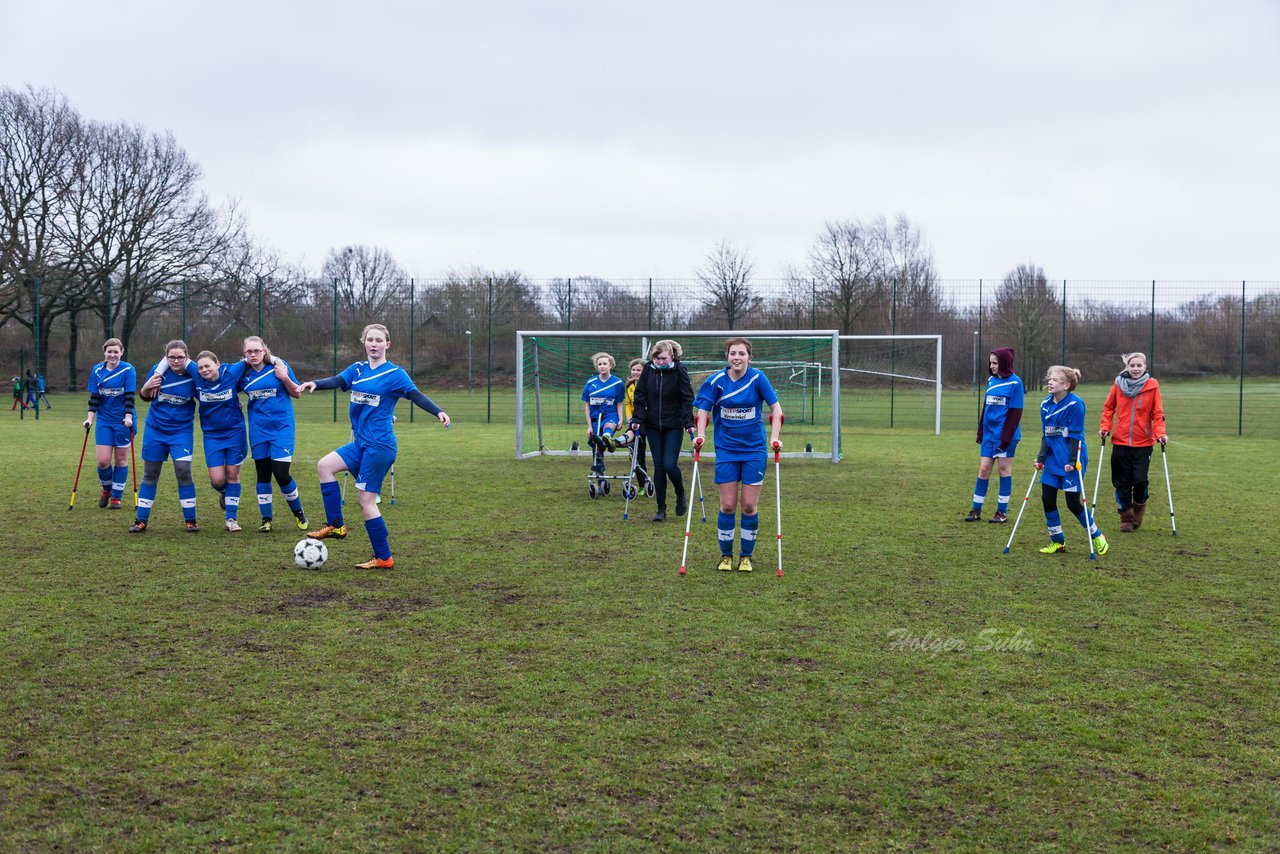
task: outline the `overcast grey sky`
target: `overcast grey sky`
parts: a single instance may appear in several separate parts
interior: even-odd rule
[[[1018,263],[1039,263],[1053,279],[1280,280],[1275,208],[1280,195],[1280,3],[1270,2],[898,2],[529,2],[298,2],[229,0],[215,4],[4,0],[0,83],[55,87],[86,117],[170,131],[202,167],[211,199],[239,199],[259,240],[293,262],[317,269],[328,248],[359,242],[388,248],[411,274],[427,279],[469,265],[549,276],[689,276],[719,239],[750,251],[759,278],[777,277],[786,264],[801,265],[823,221],[903,213],[920,226],[945,278],[999,278]]]

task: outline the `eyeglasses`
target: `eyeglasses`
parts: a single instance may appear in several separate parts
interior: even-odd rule
[[[175,361],[181,361],[187,359],[187,355],[168,355],[167,359]]]
[[[260,354],[266,351],[262,349],[245,349],[244,352],[247,355]]]

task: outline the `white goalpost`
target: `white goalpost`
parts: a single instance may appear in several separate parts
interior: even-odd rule
[[[651,343],[668,337],[679,342],[684,350],[682,361],[688,370],[695,395],[704,380],[726,366],[723,348],[726,339],[740,335],[752,340],[752,366],[765,374],[777,392],[786,418],[783,429],[784,457],[839,459],[840,393],[840,337],[837,330],[668,331],[664,330],[592,331],[516,331],[516,459],[548,455],[590,455],[580,394],[586,381],[595,374],[589,357],[595,352],[608,352],[616,361],[615,375],[627,379],[631,358],[646,358]]]
[[[873,406],[860,407],[853,425],[895,427],[903,424],[922,425],[926,418],[936,436],[941,433],[942,379],[942,335],[840,335],[842,350],[841,374],[844,379],[842,387],[847,398],[865,395],[873,401]]]

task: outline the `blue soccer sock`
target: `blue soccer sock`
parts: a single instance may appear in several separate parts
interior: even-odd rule
[[[152,508],[157,490],[157,484],[147,484],[145,481],[140,485],[137,512],[137,519],[143,522],[147,522]]]
[[[364,522],[365,526],[375,557],[384,560],[391,558],[387,527],[383,517],[379,516]]]
[[[261,515],[264,520],[273,517],[273,498],[271,481],[265,482],[257,482],[256,487],[258,502]]]
[[[722,555],[727,556],[732,556],[735,527],[735,514],[720,511],[718,517],[717,524],[720,548]]]
[[[1007,513],[1011,497],[1012,483],[1012,476],[999,476],[997,512],[1003,513]]]
[[[104,468],[98,468],[97,472],[102,491],[109,491],[112,486],[112,468],[108,467]]]
[[[976,478],[975,482],[972,509],[980,511],[984,504],[989,487],[989,479]]]
[[[295,514],[302,511],[302,502],[299,495],[298,487],[295,480],[291,478],[290,482],[282,490],[283,494],[290,508]]]
[[[1091,538],[1099,536],[1101,532],[1096,523],[1096,519],[1089,519],[1083,508],[1080,512],[1075,515],[1081,526],[1087,530]]]
[[[327,524],[337,528],[345,525],[342,510],[341,486],[335,481],[320,483],[320,490]]]
[[[237,518],[241,492],[241,484],[239,482],[226,484],[223,491],[226,499],[226,518],[233,520]]]
[[[1045,512],[1046,522],[1051,541],[1058,543],[1065,543],[1065,537],[1061,523],[1059,511],[1055,510]]]
[[[759,513],[751,515],[742,514],[741,519],[741,556],[746,557],[752,556],[756,542],[759,525]]]
[[[194,483],[184,485],[179,483],[178,489],[178,493],[184,519],[188,521],[194,521],[196,518],[196,488]]]
[[[128,477],[129,467],[126,465],[114,467],[111,486],[111,498],[118,500],[122,497],[123,493],[128,481]]]

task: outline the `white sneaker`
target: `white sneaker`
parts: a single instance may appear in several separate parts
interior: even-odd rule
[[[227,518],[225,524],[226,530],[229,532],[239,532],[243,530],[235,519]]]

